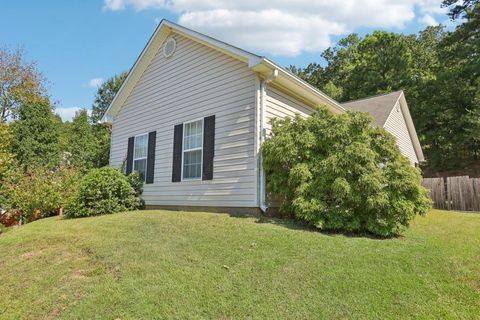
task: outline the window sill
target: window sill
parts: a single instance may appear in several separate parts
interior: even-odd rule
[[[202,181],[202,178],[200,177],[198,178],[182,178],[181,182],[197,181]]]

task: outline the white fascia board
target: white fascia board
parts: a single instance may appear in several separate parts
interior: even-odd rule
[[[157,52],[170,30],[170,28],[167,29],[166,20],[162,20],[149,40],[139,56],[130,70],[127,77],[112,101],[101,119],[102,122],[108,122],[113,121],[120,107],[126,100],[131,91]]]
[[[339,103],[308,83],[279,66],[266,58],[261,58],[255,65],[251,65],[252,70],[266,77],[270,75],[273,70],[278,70],[278,75],[273,82],[289,90],[299,97],[306,99],[311,103],[315,105],[327,105],[334,113],[342,113],[347,112]]]
[[[405,119],[410,136],[412,142],[417,156],[418,161],[421,162],[425,161],[424,155],[421,146],[413,121],[413,120],[410,113],[407,102],[403,90],[399,99],[400,104],[404,118]]]
[[[231,56],[248,63],[249,65],[263,58],[259,56],[229,44],[206,35],[187,28],[167,20],[163,20],[164,25],[170,27],[173,31],[193,40],[199,42],[224,53]]]

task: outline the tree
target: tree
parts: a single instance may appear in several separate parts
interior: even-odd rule
[[[44,84],[45,80],[43,76],[37,69],[36,63],[25,62],[25,52],[20,49],[13,51],[8,50],[4,48],[0,48],[0,122],[5,122],[9,119],[16,119],[18,115],[18,108],[23,103],[30,102],[34,103],[40,99],[40,101],[45,92]]]
[[[436,99],[433,93],[441,89],[438,86],[434,88],[433,82],[437,79],[440,66],[439,47],[446,35],[442,26],[427,27],[417,35],[407,35],[376,31],[361,38],[357,34],[352,34],[340,40],[337,45],[324,51],[321,56],[328,62],[325,67],[312,63],[304,69],[290,68],[310,83],[340,101],[344,101],[362,98],[377,94],[401,89],[405,91],[408,98],[410,108],[419,136],[424,147],[427,158],[435,157],[431,153],[432,140],[443,130],[452,129],[447,135],[455,134],[459,129],[455,126],[444,127],[445,120],[432,121],[432,115],[437,111],[431,106],[432,99]],[[438,138],[435,144],[447,147],[451,143]],[[438,111],[439,117],[449,116]]]
[[[328,91],[325,87],[331,82],[342,93],[339,99],[343,101],[361,98],[372,95],[410,87],[413,82],[423,77],[422,72],[428,74],[427,70],[420,72],[420,77],[416,75],[421,67],[427,69],[431,66],[422,62],[430,59],[422,57],[428,52],[422,49],[423,38],[380,31],[376,31],[371,34],[367,34],[363,39],[356,34],[352,34],[341,40],[335,47],[325,50],[322,55],[328,63],[324,70],[325,80],[323,90]],[[417,62],[417,57],[421,63]]]
[[[329,96],[337,100],[341,99],[343,95],[343,88],[341,87],[337,87],[332,81],[328,81],[323,88],[323,92]]]
[[[98,148],[98,152],[96,160],[96,166],[99,167],[107,166],[109,164],[110,150],[110,144],[112,124],[108,123],[97,123],[93,125],[93,129],[95,136],[97,140]]]
[[[0,185],[5,177],[12,168],[13,166],[15,155],[11,151],[12,136],[10,126],[5,123],[0,123],[0,138],[1,136],[0,143]]]
[[[54,167],[59,162],[59,146],[58,142],[59,136],[59,132],[53,112],[48,99],[44,99],[34,103],[25,103],[19,106],[18,111],[18,119],[11,124],[13,137],[12,148],[15,152],[17,160],[25,168],[36,166]]]
[[[424,135],[423,141],[426,153],[429,158],[429,164],[436,170],[467,167],[471,162],[480,160],[480,58],[478,54],[480,50],[480,41],[478,37],[480,33],[480,4],[474,7],[468,8],[464,16],[464,23],[458,26],[454,32],[450,32],[440,41],[437,52],[438,58],[442,62],[437,69],[435,78],[425,83],[419,92],[417,117],[420,123],[419,130]]]
[[[452,18],[450,19],[455,20],[461,17],[461,18],[465,18],[468,16],[468,12],[473,9],[473,8],[479,4],[479,0],[465,0],[461,1],[457,0],[443,0],[442,3],[442,7],[449,7],[450,9],[449,13],[447,14]]]
[[[94,124],[101,120],[102,117],[105,112],[122,85],[128,75],[127,71],[120,74],[121,75],[116,75],[106,81],[98,88],[92,108],[91,120]]]
[[[376,31],[361,38],[356,34],[351,34],[340,40],[336,46],[327,49],[321,54],[327,64],[323,67],[316,63],[311,63],[304,69],[291,66],[290,70],[311,84],[326,92],[334,95],[338,100],[343,101],[361,98],[368,96],[400,89],[406,89],[407,91],[421,81],[432,78],[434,70],[438,66],[437,47],[444,34],[442,26],[427,28],[418,35],[404,35],[380,31]]]
[[[320,64],[314,62],[309,64],[304,68],[298,68],[294,66],[290,65],[287,69],[292,73],[298,76],[307,82],[311,85],[318,88],[323,88],[326,83],[325,70]]]
[[[15,155],[11,152],[11,148],[12,138],[11,129],[9,125],[5,123],[0,123],[0,182],[0,208],[5,208],[8,201],[8,193],[6,189],[5,184],[6,180],[12,175],[15,165]]]
[[[262,146],[263,163],[265,170],[268,191],[282,199],[281,212],[292,213],[297,217],[320,229],[352,232],[368,232],[382,236],[391,236],[401,232],[417,214],[425,214],[431,205],[427,190],[421,186],[421,176],[419,170],[411,166],[407,158],[401,154],[394,137],[382,128],[370,126],[371,117],[364,113],[354,113],[350,112],[340,115],[334,115],[325,107],[306,119],[298,115],[294,119],[276,120],[272,126],[272,135]]]
[[[353,71],[357,57],[358,47],[361,42],[361,38],[357,34],[353,33],[340,40],[335,47],[328,48],[320,55],[326,60],[327,64],[325,68],[324,85],[330,81],[336,86],[340,88],[344,88],[344,83]],[[344,96],[338,97],[340,101],[348,100],[346,92]]]
[[[89,118],[86,110],[82,109],[76,113],[76,115],[73,119],[72,123],[68,124],[66,131],[66,139],[65,151],[69,153],[70,157],[69,158],[73,166],[79,169],[89,169],[97,166],[98,158],[99,145],[92,126],[89,121]]]

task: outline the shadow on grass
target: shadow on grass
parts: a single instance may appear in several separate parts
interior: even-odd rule
[[[255,223],[262,224],[270,224],[280,226],[291,230],[311,232],[333,237],[338,236],[342,236],[350,238],[365,238],[377,240],[381,240],[398,238],[402,238],[401,235],[386,237],[379,236],[368,232],[351,232],[340,230],[321,230],[303,221],[296,219],[292,216],[287,216],[283,217],[277,212],[264,214],[248,212],[249,211],[221,212],[222,211],[215,212],[199,210],[194,211],[190,210],[175,210],[163,209],[163,211],[168,211],[172,213],[206,212],[221,214],[225,214],[231,217],[240,219],[249,218],[255,219]],[[76,217],[75,219],[69,218],[61,217],[62,220],[74,220],[90,218],[92,217]],[[146,210],[135,210],[127,213],[133,213],[145,211],[149,211],[148,209]],[[101,215],[105,217],[109,215]]]
[[[243,213],[229,213],[229,216],[235,218],[256,218],[255,223],[262,224],[271,224],[276,225],[287,228],[293,230],[297,230],[317,233],[328,236],[333,237],[338,236],[342,236],[350,238],[366,238],[376,240],[385,240],[398,238],[402,238],[402,235],[397,235],[386,237],[381,236],[366,232],[352,232],[340,230],[321,230],[305,222],[296,219],[292,217],[278,217],[265,215],[261,214]]]

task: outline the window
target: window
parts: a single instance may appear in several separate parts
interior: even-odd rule
[[[133,170],[139,172],[143,180],[145,180],[147,164],[148,137],[148,134],[144,134],[135,137],[134,149],[133,162]]]
[[[200,179],[202,175],[202,167],[203,145],[203,119],[185,123],[184,122],[183,135],[183,156],[182,175],[184,180],[193,179]]]

